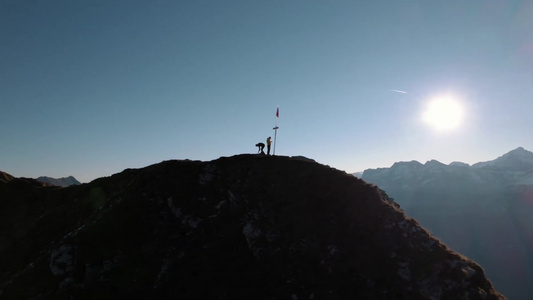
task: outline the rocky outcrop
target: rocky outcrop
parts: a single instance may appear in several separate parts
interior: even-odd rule
[[[209,162],[187,161],[169,161],[99,179],[84,185],[66,188],[37,188],[30,197],[7,203],[0,213],[0,218],[15,214],[8,222],[23,221],[28,225],[0,241],[0,298],[60,298],[93,299],[99,297],[129,299],[469,299],[504,299],[492,286],[479,265],[449,249],[403,213],[395,203],[376,187],[343,172],[306,160],[267,156],[241,155]],[[15,191],[11,189],[0,197],[16,197]]]
[[[0,182],[2,182],[6,183],[12,180],[14,177],[9,174],[8,174],[4,172],[0,171]]]

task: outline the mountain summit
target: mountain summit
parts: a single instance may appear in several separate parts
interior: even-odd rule
[[[473,167],[482,168],[488,168],[505,170],[524,171],[529,171],[533,170],[533,152],[528,151],[521,147],[519,147],[511,151],[494,160],[486,162],[481,162],[473,165]]]
[[[37,182],[38,181],[49,184],[50,185],[56,186],[65,187],[73,185],[79,185],[81,184],[75,177],[71,176],[59,178],[53,178],[45,176],[42,176],[37,178]]]
[[[16,179],[0,183],[0,220],[7,225],[0,227],[0,298],[151,299],[504,299],[492,286],[479,265],[446,247],[401,211],[398,206],[376,187],[345,173],[311,161],[277,156],[240,155],[208,162],[190,161],[167,161],[140,169],[132,169],[79,186],[63,188],[17,183]]]

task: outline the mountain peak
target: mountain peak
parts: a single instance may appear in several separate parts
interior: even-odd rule
[[[524,158],[533,158],[533,152],[531,152],[527,150],[522,147],[519,147],[503,155],[502,157],[506,156],[510,156]]]
[[[533,166],[533,153],[527,150],[522,147],[519,147],[491,161],[477,163],[472,166],[475,167],[481,167],[488,168],[503,169],[517,171],[525,171],[530,170]]]
[[[0,260],[0,268],[5,274],[0,285],[4,298],[39,298],[42,294],[54,298],[69,298],[82,295],[87,298],[200,299],[414,299],[439,298],[489,300],[504,299],[494,289],[479,265],[449,249],[401,211],[397,205],[375,186],[340,171],[306,159],[276,156],[238,155],[208,162],[192,161],[167,161],[139,169],[128,169],[121,173],[67,189],[54,188],[35,190],[31,197],[23,197],[27,190],[21,190],[15,204],[3,203],[0,218],[10,225],[15,215],[23,228],[0,227],[0,234],[6,241],[0,251],[0,257],[9,257],[10,261]],[[14,199],[14,189],[0,189],[0,199]],[[11,213],[30,204],[36,206],[25,215]],[[17,234],[9,234],[9,230],[17,230]]]
[[[470,167],[470,165],[466,163],[457,161],[454,161],[450,163],[449,166],[462,167]]]
[[[414,167],[414,168],[422,166],[422,163],[419,162],[415,160],[411,160],[413,161],[406,161],[396,162],[391,166],[391,170],[393,168],[409,168]]]
[[[38,181],[49,184],[50,185],[56,186],[65,187],[73,185],[79,185],[81,184],[75,177],[71,176],[59,178],[53,178],[45,176],[42,176],[37,178]]]
[[[428,161],[423,165],[428,166],[444,166],[446,165],[437,160],[433,159]]]

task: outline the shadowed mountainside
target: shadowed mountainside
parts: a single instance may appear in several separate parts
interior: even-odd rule
[[[13,179],[15,178],[9,174],[8,174],[4,172],[0,171],[0,182],[7,182]]]
[[[451,250],[431,236],[412,219],[407,218],[397,205],[376,187],[343,172],[307,160],[253,155],[241,155],[209,162],[187,161],[168,161],[136,170],[132,169],[82,185],[64,188],[46,187],[16,179],[0,181],[0,298],[60,298],[93,299],[98,297],[120,299],[461,299],[504,299],[492,286],[479,265]]]

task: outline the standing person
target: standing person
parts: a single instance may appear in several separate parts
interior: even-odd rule
[[[272,145],[271,137],[269,136],[266,141],[267,143],[267,155],[270,155],[271,143]]]

